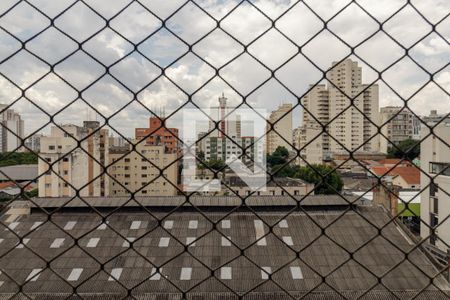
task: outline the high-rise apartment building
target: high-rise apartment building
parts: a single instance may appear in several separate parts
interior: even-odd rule
[[[166,147],[168,152],[177,153],[179,149],[178,130],[177,128],[168,128],[166,124],[162,122],[167,120],[165,118],[151,117],[149,119],[149,128],[135,128],[135,139],[140,141],[144,139],[148,145],[162,145]]]
[[[303,113],[303,126],[305,130],[305,135],[309,137],[303,140],[310,141],[312,137],[319,142],[309,144],[304,151],[315,155],[314,160],[304,154],[309,163],[321,163],[323,159],[336,153],[344,153],[348,150],[355,150],[369,152],[379,152],[379,138],[376,134],[379,121],[379,96],[378,85],[368,85],[362,83],[362,71],[357,62],[347,59],[340,63],[333,63],[333,68],[327,73],[328,85],[322,84],[311,86],[311,90],[302,100],[304,108]],[[325,124],[327,129],[316,139],[317,132],[322,132]],[[321,152],[324,158],[318,158],[316,154]],[[322,149],[317,148],[321,145]]]
[[[96,121],[84,121],[83,127],[72,125],[52,126],[50,135],[41,137],[40,142],[40,149],[38,165],[39,174],[45,174],[38,179],[39,191],[39,197],[67,197],[74,196],[78,189],[81,196],[108,196],[109,176],[102,171],[109,159],[108,129],[98,129],[100,124]],[[77,146],[80,140],[80,147]]]
[[[173,163],[177,158],[177,153],[172,152],[162,145],[150,145],[143,142],[136,145],[136,150],[130,152],[131,146],[121,147],[111,147],[109,156],[110,164],[107,171],[112,178],[110,179],[109,192],[110,196],[125,196],[130,195],[130,192],[136,192],[136,196],[169,196],[177,194],[178,172],[178,163]],[[164,177],[159,174],[162,169]]]
[[[450,242],[450,223],[447,219],[450,214],[450,155],[449,157],[450,149],[446,144],[450,144],[450,123],[440,123],[433,130],[433,134],[429,135],[431,130],[427,127],[422,127],[421,158],[421,169],[426,172],[421,172],[421,186],[423,190],[420,197],[421,201],[421,236],[425,239],[429,238],[428,242],[432,245],[437,247],[445,253],[448,253]],[[434,231],[431,229],[438,226]],[[434,178],[432,183],[430,178]]]
[[[3,104],[0,104],[0,142],[0,152],[10,152],[18,150],[21,144],[21,140],[24,136],[24,122],[19,114],[12,109],[6,109],[7,105]]]
[[[381,133],[386,137],[380,136],[380,152],[387,153],[388,148],[390,148],[393,144],[397,145],[402,141],[414,138],[417,134],[417,123],[415,115],[408,109],[400,107],[393,106],[389,106],[380,108],[380,114],[381,124],[385,124],[381,129]]]
[[[270,115],[268,121],[270,124],[267,125],[267,139],[266,144],[267,150],[267,154],[272,154],[279,146],[284,147],[290,151],[292,150],[293,137],[292,104],[286,103],[281,105],[274,111]],[[273,129],[271,130],[270,123],[273,125]]]

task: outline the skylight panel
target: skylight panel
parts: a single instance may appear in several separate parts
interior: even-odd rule
[[[73,268],[67,279],[67,281],[77,281],[81,275],[83,271],[83,268]]]
[[[21,222],[13,222],[9,224],[8,227],[10,230],[14,230],[20,223]],[[5,230],[7,230],[6,228]]]
[[[221,239],[221,245],[225,247],[227,247],[231,246],[230,238],[228,235],[228,240],[226,237],[222,236]]]
[[[151,273],[150,272],[151,278],[150,276],[149,280],[160,280],[161,276],[162,269],[160,269],[160,273],[159,271],[158,273],[156,268],[152,268]]]
[[[287,220],[284,219],[279,222],[279,227],[282,228],[288,228],[288,225]]]
[[[24,248],[24,245],[29,244],[27,243],[31,240],[29,238],[25,238],[23,239],[22,240],[22,241],[18,243],[19,244],[15,247],[18,248]]]
[[[193,220],[189,221],[189,223],[188,228],[191,229],[197,229],[198,227],[198,221],[196,220]]]
[[[220,278],[223,280],[231,280],[232,278],[232,268],[230,267],[222,267],[220,270]]]
[[[160,238],[160,240],[158,246],[161,247],[168,247],[170,240],[170,238],[168,237],[164,237]]]
[[[109,281],[119,280],[123,270],[122,268],[113,268],[109,277],[108,280]]]
[[[87,246],[88,248],[92,248],[97,247],[98,241],[99,243],[100,238],[92,238],[88,240]]]
[[[189,245],[191,247],[195,246],[196,243],[194,241],[197,239],[194,237],[187,237],[186,240],[186,245]]]
[[[269,279],[269,274],[273,274],[272,273],[271,267],[262,267],[261,274],[262,279],[265,280]]]
[[[266,238],[260,238],[263,237],[265,234],[264,229],[264,225],[262,221],[260,220],[254,220],[254,224],[255,228],[257,243],[258,246],[266,246],[267,244]]]
[[[172,229],[174,224],[175,223],[171,220],[168,220],[164,222],[164,228],[167,229]]]
[[[26,281],[34,282],[35,281],[38,279],[41,273],[39,273],[43,270],[40,268],[36,268],[38,269],[33,269],[30,273],[26,279]]]
[[[282,239],[284,243],[290,246],[294,245],[293,241],[291,236],[283,236]]]
[[[136,239],[133,237],[127,237],[127,239],[123,242],[122,247],[130,247],[130,242],[132,242]]]
[[[33,230],[42,224],[44,222],[38,221],[36,222],[34,222],[30,229],[31,230]]]
[[[192,269],[193,268],[187,267],[183,268],[181,270],[180,276],[180,280],[189,280],[191,279]]]
[[[130,228],[131,230],[135,230],[139,229],[141,225],[141,221],[133,221],[131,224]]]
[[[68,221],[64,227],[64,230],[72,230],[75,226],[77,222],[75,221]]]
[[[227,220],[223,220],[222,219],[221,224],[222,229],[227,229],[231,228],[231,224],[230,220],[226,219]]]
[[[65,240],[65,238],[56,238],[52,243],[50,246],[50,248],[60,248],[63,244]]]
[[[294,280],[299,279],[303,279],[303,276],[301,268],[298,266],[291,266],[290,269],[292,277]]]

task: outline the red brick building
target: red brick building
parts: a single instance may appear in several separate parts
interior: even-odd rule
[[[176,153],[178,150],[178,128],[168,128],[163,125],[162,121],[164,120],[163,118],[159,119],[158,117],[149,117],[149,128],[135,128],[135,138],[138,140],[146,139],[146,143],[150,145],[162,145],[166,146],[168,152],[172,153]]]

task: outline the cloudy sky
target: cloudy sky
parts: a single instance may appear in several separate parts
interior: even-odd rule
[[[417,114],[426,115],[432,108],[444,113],[450,111],[450,46],[450,17],[442,20],[450,11],[450,0],[421,1],[411,1],[416,9],[401,0],[306,0],[302,2],[290,0],[253,0],[236,7],[241,0],[191,0],[166,0],[84,0],[87,5],[73,0],[29,0],[43,15],[27,3],[14,0],[0,0],[0,103],[13,104],[11,108],[21,113],[25,121],[27,134],[40,129],[46,133],[51,114],[55,123],[79,123],[88,118],[104,122],[104,117],[109,118],[109,124],[124,136],[132,136],[133,128],[146,126],[149,110],[164,111],[167,116],[190,99],[197,105],[204,108],[216,103],[219,95],[224,92],[232,105],[238,105],[245,96],[249,104],[256,108],[274,109],[283,102],[297,103],[310,85],[320,81],[324,72],[332,63],[348,56],[359,62],[363,69],[363,82],[380,84],[380,105],[402,105],[401,97],[409,99],[408,104]],[[297,107],[293,112],[296,125],[300,122],[301,108]],[[380,71],[383,78],[396,92],[377,79]],[[172,117],[174,125],[181,118],[179,113]],[[79,96],[103,115],[96,114]],[[430,75],[426,72],[433,74],[434,80],[440,87],[429,81]],[[393,38],[380,31],[380,25],[373,18],[383,23],[381,28]],[[410,48],[409,57],[405,57],[405,48]],[[273,23],[285,36],[272,28]],[[245,47],[255,58],[243,52]],[[272,72],[281,83],[271,77]],[[345,11],[334,17],[345,6]],[[384,70],[398,60],[389,70]],[[352,55],[350,47],[356,47]],[[363,7],[371,16],[358,7]],[[436,33],[431,29],[436,24]],[[216,28],[219,20],[221,29]],[[360,43],[372,35],[368,41]],[[426,84],[420,92],[415,92]],[[418,67],[413,60],[423,67]]]

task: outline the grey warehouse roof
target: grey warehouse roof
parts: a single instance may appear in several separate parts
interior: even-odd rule
[[[35,181],[38,176],[38,165],[36,164],[31,164],[29,165],[19,165],[0,167],[0,181],[8,181],[12,180],[17,181]]]
[[[192,196],[188,198],[181,196],[171,196],[135,197],[131,200],[130,197],[84,197],[81,199],[77,197],[69,198],[34,198],[32,206],[49,209],[62,207],[67,208],[94,207],[99,208],[124,207],[150,207],[157,208],[166,207],[170,208],[182,206],[185,207],[202,207],[233,208],[244,204],[253,208],[264,207],[283,207],[292,208],[299,204],[304,207],[322,207],[348,206],[349,204],[360,205],[370,203],[364,199],[356,196],[347,195],[343,196],[335,195],[286,196],[278,196],[266,195],[264,196],[250,196],[245,198],[245,200],[235,196]]]
[[[317,209],[308,213],[295,211],[288,215],[283,211],[237,212],[192,212],[181,209],[170,212],[121,211],[101,212],[107,223],[95,212],[55,211],[47,222],[47,214],[37,212],[19,216],[3,215],[0,220],[10,228],[0,228],[0,300],[19,292],[19,285],[23,285],[22,292],[34,299],[66,298],[75,291],[82,299],[125,299],[129,293],[137,299],[181,299],[183,295],[190,299],[237,299],[237,295],[248,293],[245,299],[290,299],[306,295],[305,299],[330,299],[355,298],[370,290],[362,299],[409,299],[418,295],[417,299],[447,299],[448,295],[440,291],[450,288],[419,249],[401,233],[401,229],[391,222],[378,232],[390,219],[380,207],[358,207],[353,210],[329,210]],[[411,251],[407,259],[402,251]],[[352,257],[347,251],[355,252]],[[18,241],[22,236],[22,246]]]

